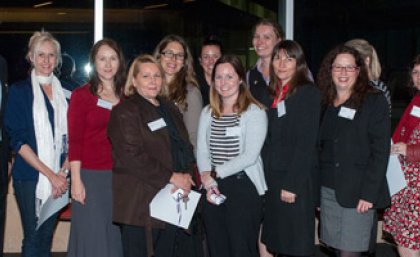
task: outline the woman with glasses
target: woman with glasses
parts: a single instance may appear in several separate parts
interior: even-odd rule
[[[420,206],[420,123],[420,114],[418,110],[420,106],[420,54],[413,61],[410,67],[410,86],[414,87],[415,93],[414,98],[406,109],[392,137],[394,143],[391,147],[391,154],[398,154],[407,182],[407,187],[392,196],[391,207],[386,210],[384,216],[384,231],[391,233],[398,246],[398,251],[401,257],[420,257],[420,216],[418,210]]]
[[[357,51],[347,46],[338,46],[329,52],[322,62],[318,77],[318,83],[323,95],[323,115],[319,134],[321,181],[321,240],[329,246],[335,249],[339,257],[360,257],[361,253],[368,250],[374,218],[375,209],[383,208],[389,204],[389,192],[385,177],[390,147],[390,122],[388,104],[382,92],[370,86],[365,62]]]
[[[381,65],[376,51],[374,47],[367,41],[363,39],[353,39],[346,42],[345,45],[351,47],[355,49],[359,52],[363,59],[368,73],[369,80],[369,84],[373,87],[383,92],[387,100],[389,106],[389,110],[391,114],[391,95],[389,90],[385,83],[380,80],[381,72]]]
[[[269,90],[272,101],[268,114],[268,132],[262,154],[268,187],[262,233],[262,241],[269,251],[281,256],[312,256],[315,249],[314,239],[315,231],[315,209],[318,198],[317,173],[317,150],[316,146],[319,123],[320,109],[320,93],[308,76],[308,69],[302,49],[296,41],[286,40],[279,43],[274,47],[270,64],[270,83]]]
[[[165,82],[161,94],[176,104],[183,115],[184,122],[189,134],[190,141],[194,147],[194,153],[196,150],[197,132],[198,122],[202,106],[202,99],[200,91],[198,88],[193,67],[193,58],[188,46],[183,38],[177,35],[168,35],[162,39],[156,47],[154,53],[154,57],[160,62],[165,74]]]

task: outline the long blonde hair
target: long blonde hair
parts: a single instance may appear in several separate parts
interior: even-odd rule
[[[354,39],[346,42],[345,45],[353,48],[359,52],[363,59],[369,58],[370,60],[369,66],[366,66],[368,70],[369,79],[376,81],[378,81],[380,77],[381,73],[381,65],[376,51],[374,47],[367,41],[363,39]]]

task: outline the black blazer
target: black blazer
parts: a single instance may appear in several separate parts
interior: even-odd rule
[[[302,181],[310,181],[314,184],[317,180],[316,175],[317,163],[318,159],[317,154],[317,136],[319,124],[320,108],[320,92],[312,83],[298,88],[296,93],[285,100],[286,115],[278,117],[276,108],[270,108],[268,113],[269,121],[269,125],[268,132],[262,153],[268,186],[273,189],[283,189],[298,195],[307,190],[313,190],[316,185],[311,185],[312,188],[308,188],[308,184]]]
[[[379,92],[369,93],[361,107],[357,110],[353,120],[338,117],[335,131],[326,131],[324,126],[326,122],[323,119],[320,129],[320,135],[322,139],[324,133],[333,133],[333,139],[332,156],[323,148],[321,140],[320,149],[320,157],[321,175],[323,179],[329,179],[325,176],[334,176],[334,187],[337,201],[341,206],[349,208],[356,208],[360,199],[373,203],[374,208],[384,208],[389,204],[390,199],[386,176],[387,165],[390,152],[390,121],[388,104],[383,94]]]

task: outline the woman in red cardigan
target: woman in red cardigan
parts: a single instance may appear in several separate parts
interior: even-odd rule
[[[399,158],[407,182],[407,186],[392,197],[392,204],[386,211],[384,215],[384,231],[391,233],[398,246],[398,251],[401,257],[416,257],[420,256],[420,216],[419,212],[420,206],[420,94],[417,92],[409,105],[406,109],[392,137],[394,145],[391,148],[391,154],[399,154]],[[410,70],[411,80],[410,84],[414,86],[417,91],[420,90],[420,55],[418,55],[412,63]]]
[[[123,93],[123,86],[125,82],[125,64],[122,52],[119,47],[113,40],[103,39],[95,44],[91,50],[90,61],[94,68],[89,83],[74,91],[71,97],[68,114],[69,142],[69,159],[71,167],[71,192],[73,201],[72,208],[72,220],[68,251],[68,257],[122,257],[122,251],[121,238],[119,228],[112,223],[112,167],[111,146],[106,131],[112,107],[119,103]]]

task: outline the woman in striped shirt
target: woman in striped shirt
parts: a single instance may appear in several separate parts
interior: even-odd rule
[[[216,62],[212,76],[212,83],[210,95],[210,105],[203,109],[200,119],[198,132],[197,155],[197,161],[203,183],[207,191],[207,200],[203,208],[204,221],[206,226],[208,242],[211,256],[224,257],[258,257],[258,251],[257,246],[262,204],[261,197],[265,192],[267,188],[264,176],[260,153],[267,131],[267,117],[263,106],[252,97],[246,84],[245,70],[239,58],[232,55],[223,56]],[[227,197],[223,203],[218,202],[222,194]]]

